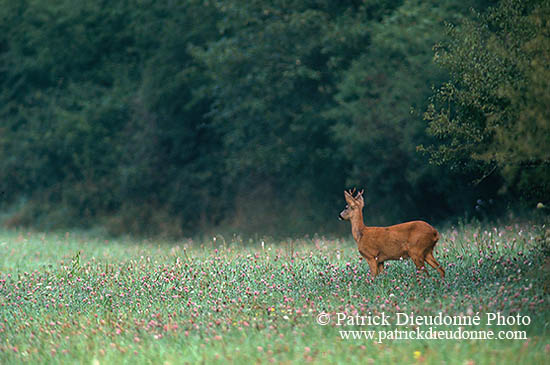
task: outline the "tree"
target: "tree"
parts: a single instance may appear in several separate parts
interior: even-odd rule
[[[276,214],[287,230],[306,221],[308,226],[322,223],[330,207],[341,200],[345,158],[337,153],[330,131],[330,121],[322,116],[322,112],[333,105],[334,86],[340,69],[346,67],[368,42],[368,33],[364,21],[367,5],[376,15],[392,3],[362,5],[358,2],[308,1],[232,1],[214,2],[223,16],[218,25],[220,38],[204,47],[195,47],[194,56],[203,63],[210,80],[203,91],[212,99],[210,114],[213,128],[220,133],[226,174],[225,186],[235,198],[233,219],[242,223],[256,225],[257,230],[272,226]]]
[[[109,175],[113,173],[120,155],[116,143],[129,113],[127,88],[135,74],[133,42],[128,25],[131,19],[123,5],[113,6],[108,13],[102,13],[102,7],[98,3],[74,4],[69,1],[60,2],[30,1],[18,2],[2,1],[0,8],[0,118],[2,122],[0,133],[0,190],[4,192],[5,202],[12,203],[20,199],[27,199],[37,203],[27,210],[30,221],[44,213],[57,210],[60,214],[47,220],[49,227],[66,223],[77,217],[86,219],[114,204],[116,199],[111,193],[115,185]],[[100,199],[96,199],[98,192],[105,192]],[[70,211],[54,208],[71,207]]]
[[[367,205],[367,214],[372,222],[383,223],[406,219],[444,217],[466,209],[469,201],[463,197],[473,193],[472,188],[460,183],[464,177],[442,173],[442,169],[428,165],[426,159],[416,152],[416,145],[430,141],[424,130],[425,125],[418,113],[425,108],[431,85],[441,82],[446,74],[432,63],[432,48],[435,43],[442,40],[444,35],[444,20],[458,22],[467,12],[468,4],[451,1],[413,1],[404,2],[379,20],[372,21],[365,25],[370,30],[371,42],[360,55],[352,61],[349,68],[342,70],[335,97],[337,105],[326,114],[334,121],[333,132],[340,145],[340,153],[348,157],[350,168],[347,182],[349,186],[363,184],[367,189],[366,198],[371,201]],[[462,191],[461,200],[455,199],[449,191]]]
[[[158,3],[151,1],[101,2],[73,4],[69,1],[29,1],[13,2],[0,0],[0,111],[0,191],[4,192],[2,202],[4,207],[22,202],[16,209],[14,223],[44,224],[46,228],[80,224],[86,226],[104,223],[120,232],[127,230],[142,233],[157,232],[169,225],[176,231],[194,226],[210,206],[204,197],[215,196],[216,178],[216,135],[204,127],[208,100],[194,97],[194,92],[205,80],[187,49],[191,42],[201,44],[215,36],[216,9],[203,5],[202,1]]]
[[[190,51],[191,47],[201,47],[218,37],[216,26],[219,19],[217,8],[207,2],[191,0],[183,2],[151,2],[141,13],[133,28],[140,43],[139,47],[140,53],[145,53],[143,62],[140,66],[141,78],[136,84],[131,103],[132,115],[126,124],[124,133],[125,141],[122,145],[123,153],[117,177],[119,184],[119,196],[123,197],[124,203],[121,209],[113,213],[112,227],[120,226],[123,231],[129,226],[134,230],[171,231],[175,234],[197,231],[219,223],[229,199],[224,193],[223,181],[224,171],[219,132],[210,127],[208,113],[211,101],[201,90],[208,82],[204,68],[195,60]],[[144,211],[143,206],[150,207]]]
[[[476,13],[474,19],[465,21],[459,26],[449,26],[447,31],[448,37],[436,47],[435,62],[450,72],[451,80],[435,91],[424,117],[429,123],[428,133],[440,139],[440,143],[419,148],[428,152],[433,163],[450,165],[454,169],[476,171],[480,180],[492,174],[503,177],[505,182],[501,191],[510,190],[521,194],[528,199],[541,199],[550,196],[550,112],[548,107],[550,99],[550,24],[550,1],[536,1],[504,0],[484,13]]]

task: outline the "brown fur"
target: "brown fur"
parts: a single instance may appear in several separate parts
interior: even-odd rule
[[[359,252],[365,259],[369,265],[372,273],[375,276],[382,272],[385,260],[397,260],[411,258],[415,264],[418,270],[427,270],[423,263],[426,262],[440,273],[441,277],[444,278],[445,272],[433,256],[433,249],[440,236],[436,229],[424,221],[413,221],[386,227],[368,227],[364,224],[362,211],[364,203],[361,190],[354,198],[352,192],[345,191],[345,198],[348,204],[345,210],[340,213],[340,218],[351,221],[352,235],[357,243]]]

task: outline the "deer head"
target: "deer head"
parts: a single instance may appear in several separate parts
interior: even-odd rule
[[[339,215],[339,219],[344,220],[349,220],[353,216],[361,212],[362,208],[364,207],[364,203],[363,194],[364,190],[362,190],[354,196],[353,195],[355,192],[355,188],[352,190],[344,191],[345,199],[347,203],[345,208]]]

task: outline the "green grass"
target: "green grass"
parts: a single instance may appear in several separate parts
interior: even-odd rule
[[[448,273],[443,282],[432,268],[430,277],[416,274],[411,260],[390,262],[385,274],[373,279],[365,262],[361,260],[351,239],[335,240],[320,238],[272,242],[268,240],[244,243],[240,240],[218,237],[198,242],[188,240],[173,243],[123,240],[108,241],[81,234],[45,234],[16,231],[0,231],[0,359],[0,363],[28,362],[33,363],[197,363],[305,362],[330,363],[447,363],[456,364],[545,363],[550,353],[548,292],[550,228],[543,225],[518,224],[499,227],[469,225],[444,231],[434,254]],[[481,325],[462,328],[466,330],[526,331],[527,340],[392,340],[341,339],[339,330],[414,330],[411,326],[372,327],[335,325],[337,313],[365,316],[383,313],[394,319],[397,312],[412,313],[418,316],[481,316]],[[485,313],[528,316],[532,322],[528,325],[487,326]],[[317,324],[316,318],[322,311],[332,316],[331,324],[324,326]],[[438,330],[458,330],[458,326],[438,326]]]

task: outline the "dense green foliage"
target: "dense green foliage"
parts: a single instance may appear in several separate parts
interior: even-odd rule
[[[105,225],[111,232],[186,234],[232,228],[258,233],[330,231],[347,228],[334,220],[343,203],[342,190],[350,185],[367,188],[367,223],[387,224],[410,218],[442,219],[474,209],[476,199],[494,199],[506,176],[509,185],[533,192],[531,199],[540,199],[548,191],[547,146],[548,127],[547,88],[548,63],[543,62],[547,54],[547,2],[526,6],[527,12],[514,13],[518,0],[486,15],[472,15],[471,6],[483,13],[490,2],[446,0],[328,1],[205,1],[157,2],[150,0],[76,2],[70,1],[0,0],[0,206],[7,224],[52,227]],[[450,148],[443,140],[442,149],[450,160],[466,158],[500,167],[498,173],[472,186],[486,171],[428,164],[428,156],[416,152],[416,145],[437,146],[441,141],[425,133],[427,125],[422,116],[430,101],[431,87],[447,80],[450,72],[451,81],[436,94],[428,111],[432,134],[454,138]],[[472,147],[468,127],[474,123],[485,123],[486,116],[479,113],[496,98],[500,100],[482,140],[466,153],[453,147],[455,142]],[[454,107],[449,126],[442,124],[445,89],[461,90],[461,96],[449,98]],[[470,76],[470,66],[478,63],[488,69],[480,73],[494,82]],[[434,43],[446,45],[436,53],[439,66],[432,62]],[[475,52],[462,52],[469,43],[478,44]],[[517,166],[537,164],[528,174]],[[515,35],[513,45],[503,41],[508,33]],[[445,21],[456,25],[445,35]],[[467,104],[468,99],[485,103],[478,107]],[[493,32],[489,48],[482,45]]]
[[[542,224],[518,225],[504,227],[470,225],[441,232],[444,239],[437,245],[435,254],[447,273],[444,281],[430,268],[432,277],[416,274],[411,260],[389,262],[385,273],[373,279],[365,262],[360,257],[353,242],[345,240],[308,239],[243,243],[239,238],[180,242],[176,245],[147,241],[104,241],[80,235],[29,234],[23,231],[0,232],[0,245],[7,254],[0,257],[0,362],[116,364],[185,363],[349,363],[498,364],[503,363],[544,364],[550,347],[548,307],[548,253],[550,230]],[[396,325],[397,312],[419,316],[481,316],[480,325],[462,326],[463,331],[510,331],[518,339],[462,340],[382,339],[381,331],[415,331],[415,325]],[[379,316],[384,312],[390,326],[336,325],[338,313],[348,316]],[[487,314],[498,312],[505,317],[518,315],[531,319],[528,325],[487,325]],[[340,330],[376,331],[378,337],[342,339]],[[461,326],[426,325],[418,325],[420,330],[457,331]],[[322,311],[331,315],[331,325],[321,326],[316,320]]]
[[[439,163],[448,163],[460,169],[471,169],[481,171],[486,177],[493,172],[502,175],[506,181],[504,188],[510,188],[528,198],[543,199],[550,195],[550,97],[550,2],[505,0],[484,14],[479,14],[457,27],[450,25],[444,42],[436,48],[435,61],[451,72],[451,81],[443,85],[435,94],[426,114],[426,118],[430,123],[430,133],[443,139],[443,144],[431,149],[432,158]]]

